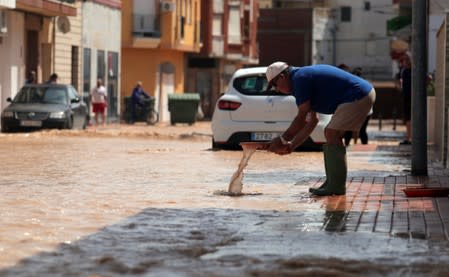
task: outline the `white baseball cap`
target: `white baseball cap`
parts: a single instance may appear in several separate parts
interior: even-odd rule
[[[279,62],[275,62],[268,66],[266,72],[266,77],[268,81],[268,86],[267,88],[268,90],[273,86],[272,81],[281,73],[286,69],[288,68],[288,67],[287,63],[278,61]]]

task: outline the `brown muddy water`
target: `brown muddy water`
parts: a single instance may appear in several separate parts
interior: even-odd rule
[[[323,202],[309,197],[307,191],[312,182],[323,175],[322,152],[295,153],[283,157],[261,151],[254,153],[245,170],[243,190],[244,196],[235,197],[213,194],[217,191],[226,190],[242,156],[242,151],[210,151],[210,139],[188,140],[159,140],[137,137],[103,137],[38,133],[0,135],[0,195],[0,276],[299,276],[443,276],[448,270],[449,252],[447,243],[433,244],[425,240],[410,240],[367,232],[324,232],[322,226],[326,212]],[[353,175],[385,176],[403,171],[406,162],[387,153],[382,156],[373,157],[355,154],[347,159]]]

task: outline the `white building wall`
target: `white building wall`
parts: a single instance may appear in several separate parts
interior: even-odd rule
[[[121,99],[120,94],[120,70],[121,66],[120,62],[121,58],[121,10],[94,3],[95,2],[85,2],[83,5],[83,13],[82,24],[83,28],[82,33],[82,47],[91,49],[91,62],[90,66],[91,70],[90,86],[91,88],[96,85],[97,73],[97,51],[100,50],[104,51],[105,57],[105,64],[108,65],[108,52],[113,52],[118,53],[118,72],[113,73],[117,75],[117,99]],[[117,102],[117,114],[120,110],[120,101]],[[108,87],[108,81],[107,76],[104,82],[105,87]],[[82,55],[84,49],[80,49]],[[107,70],[105,74],[109,74]]]
[[[361,66],[363,69],[366,78],[377,80],[386,79],[391,79],[394,75],[390,51],[391,37],[387,36],[386,31],[386,25],[388,20],[396,16],[391,0],[362,1],[342,0],[330,0],[329,3],[332,9],[334,9],[336,22],[336,64],[344,63],[352,67]],[[347,22],[341,22],[341,6],[351,6],[351,21]],[[370,9],[365,11],[365,2],[370,2]]]
[[[335,21],[332,15],[332,9],[326,8],[315,8],[313,11],[313,20],[312,43],[312,64],[333,64],[334,59],[333,36],[333,31],[335,28]]]
[[[83,47],[91,49],[91,65],[92,73],[97,73],[97,61],[96,50],[102,50],[106,52],[110,51],[118,53],[120,58],[121,44],[121,11],[91,2],[86,2],[83,7],[83,26],[84,26],[82,38]],[[96,82],[96,74],[92,74],[91,80],[93,86]]]
[[[23,13],[12,11],[14,10],[7,10],[7,20],[8,30],[6,35],[0,37],[0,106],[2,110],[9,104],[5,101],[9,97],[14,97],[25,81],[24,33],[24,17]]]

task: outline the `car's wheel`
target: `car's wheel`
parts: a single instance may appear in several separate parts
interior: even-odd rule
[[[65,124],[65,129],[73,129],[73,117],[70,116],[67,120]]]
[[[156,124],[159,120],[159,116],[157,112],[153,110],[149,112],[146,121],[148,125],[152,125]]]
[[[6,133],[10,131],[10,130],[6,124],[2,124],[1,128],[1,132],[4,133]]]
[[[212,149],[216,150],[221,149],[222,149],[222,145],[216,143],[214,139],[212,137]]]

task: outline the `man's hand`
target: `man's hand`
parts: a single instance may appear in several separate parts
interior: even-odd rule
[[[280,137],[273,138],[270,142],[267,150],[270,152],[273,152],[280,155],[286,155],[291,153],[293,149],[292,148],[292,144],[282,144]]]

